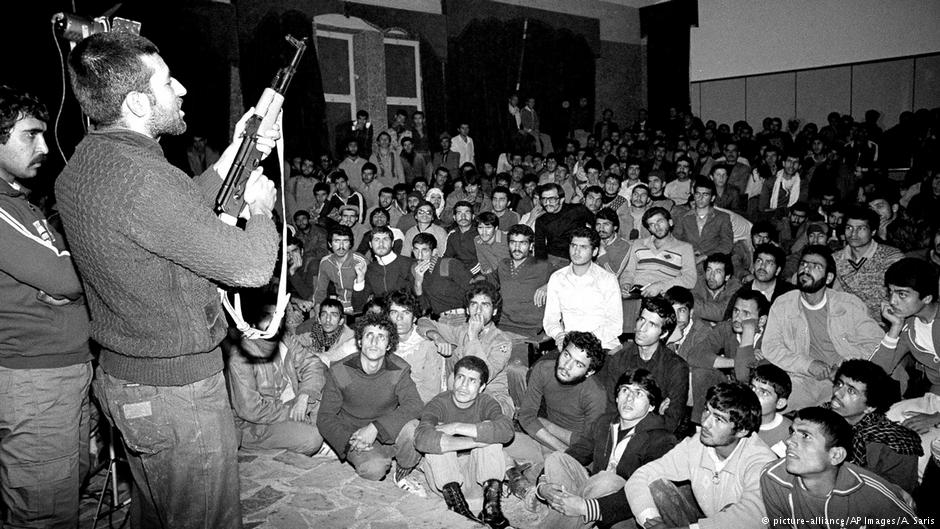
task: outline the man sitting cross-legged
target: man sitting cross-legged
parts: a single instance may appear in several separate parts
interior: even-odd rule
[[[348,461],[362,478],[375,481],[383,479],[390,469],[393,458],[397,461],[396,483],[400,483],[419,462],[420,456],[414,449],[414,433],[423,404],[411,377],[409,364],[397,356],[398,334],[394,325],[384,316],[369,313],[359,318],[356,323],[356,341],[359,351],[333,364],[327,373],[317,424],[321,434],[341,460]]]
[[[498,403],[490,396],[482,393],[487,384],[489,371],[485,362],[476,356],[465,356],[455,363],[453,389],[442,393],[431,400],[421,414],[419,424],[415,433],[415,446],[424,456],[422,468],[432,489],[442,494],[449,509],[475,521],[482,521],[495,529],[505,527],[509,524],[501,512],[500,500],[503,477],[506,471],[502,445],[511,441],[513,436],[512,420],[504,415]],[[483,486],[484,505],[478,519],[471,512],[464,497],[463,486],[473,487],[475,483]]]
[[[649,529],[694,525],[702,529],[728,529],[763,528],[764,509],[759,484],[761,468],[777,457],[755,433],[760,425],[760,404],[752,390],[742,383],[722,383],[708,390],[706,411],[703,415],[701,432],[685,439],[661,458],[643,466],[632,475],[625,485],[627,498],[638,523]],[[694,504],[673,483],[690,480]]]
[[[633,517],[623,489],[627,479],[641,466],[660,457],[675,446],[677,440],[672,433],[666,430],[664,421],[658,410],[663,399],[661,390],[649,372],[641,369],[624,373],[618,380],[616,394],[617,412],[603,416],[594,424],[592,436],[582,436],[564,452],[560,451],[547,455],[544,472],[537,488],[532,488],[529,494],[547,503],[552,509],[543,520],[542,526],[556,529],[589,527],[596,523],[598,527],[606,528]]]
[[[887,520],[894,524],[915,527],[925,527],[912,510],[902,499],[903,493],[894,485],[874,474],[847,461],[852,448],[852,430],[844,419],[832,411],[817,406],[797,411],[786,446],[786,457],[767,465],[760,475],[760,489],[770,527],[795,527],[794,519],[811,520],[843,520],[841,527],[856,529],[871,527],[870,519]]]

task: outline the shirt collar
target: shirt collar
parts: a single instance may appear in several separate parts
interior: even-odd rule
[[[380,257],[381,256],[373,256],[376,262],[383,266],[387,266],[393,262],[397,259],[397,254],[394,252],[390,252],[388,255]]]

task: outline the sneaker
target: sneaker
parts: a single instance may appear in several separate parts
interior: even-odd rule
[[[398,487],[407,492],[421,498],[428,498],[428,494],[425,488],[417,479],[410,475],[407,475],[400,479],[396,479],[395,483]]]
[[[338,459],[338,457],[335,453],[329,446],[327,443],[323,443],[320,449],[313,457],[322,457],[327,458]]]

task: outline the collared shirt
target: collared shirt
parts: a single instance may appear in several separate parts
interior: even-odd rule
[[[484,241],[478,234],[474,239],[476,254],[481,268],[480,272],[485,275],[494,273],[502,259],[509,258],[509,252],[508,245],[506,241],[506,233],[497,229],[490,241]]]
[[[619,285],[615,276],[593,262],[585,273],[580,276],[574,273],[573,265],[569,265],[553,273],[548,283],[548,291],[543,323],[546,334],[552,337],[556,337],[565,332],[576,331],[592,332],[601,342],[604,348],[611,349],[619,345],[618,337],[622,332],[623,316]]]

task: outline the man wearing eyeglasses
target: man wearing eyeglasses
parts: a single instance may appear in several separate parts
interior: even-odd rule
[[[583,204],[567,204],[563,202],[565,197],[562,187],[551,182],[543,187],[539,196],[544,213],[539,216],[535,223],[535,256],[539,259],[548,259],[556,270],[568,264],[570,260],[568,243],[569,239],[568,235],[574,228],[583,227],[594,228],[594,216]]]
[[[764,335],[762,352],[765,359],[785,370],[794,384],[788,408],[792,410],[819,405],[828,400],[832,393],[832,373],[846,359],[868,359],[877,347],[884,334],[880,327],[869,315],[865,305],[857,296],[829,288],[836,279],[836,264],[831,252],[826,246],[810,245],[802,251],[797,272],[797,290],[781,295],[772,305]]]

